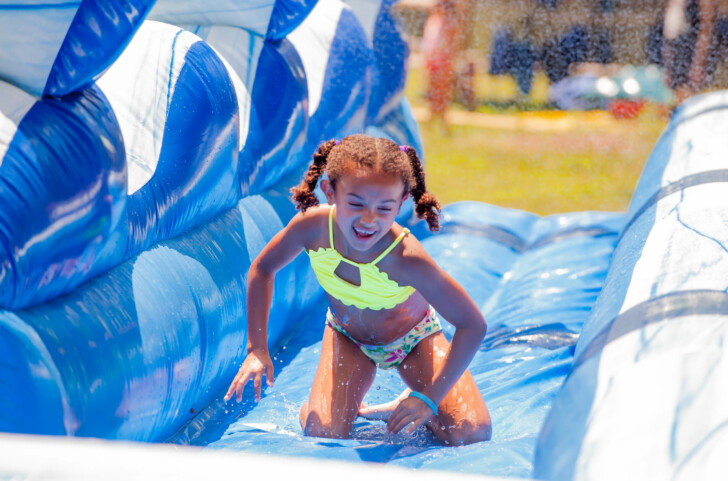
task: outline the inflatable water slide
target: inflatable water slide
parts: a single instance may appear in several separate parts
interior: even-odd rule
[[[653,149],[627,213],[578,212],[546,217],[474,202],[461,202],[444,207],[441,232],[431,235],[407,208],[398,221],[409,226],[435,260],[463,285],[485,315],[489,331],[470,367],[492,414],[493,439],[464,447],[442,447],[424,427],[411,436],[387,434],[382,421],[357,420],[351,440],[304,437],[298,422],[298,409],[307,398],[320,350],[325,300],[303,255],[277,275],[269,332],[277,379],[258,402],[226,403],[221,399],[246,352],[245,288],[248,266],[265,244],[295,214],[287,192],[302,176],[316,147],[325,140],[363,131],[423,150],[416,123],[403,93],[408,52],[391,11],[394,0],[166,0],[66,1],[0,0],[0,479],[196,479],[230,475],[363,477],[417,475],[426,479],[482,477],[550,479],[718,479],[728,465],[728,351],[723,342],[728,332],[728,92],[718,92],[692,99],[680,107]],[[365,403],[389,402],[405,388],[394,372],[380,371]]]

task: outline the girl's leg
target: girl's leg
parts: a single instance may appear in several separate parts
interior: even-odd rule
[[[467,370],[444,398],[438,407],[439,413],[428,420],[426,424],[440,440],[447,444],[456,445],[468,444],[491,439],[491,422],[489,413],[484,400],[471,374]],[[409,354],[398,368],[400,375],[409,388],[415,391],[420,391],[434,380],[434,373],[438,371],[444,360],[450,346],[443,334],[440,332],[421,340]]]
[[[301,424],[305,435],[333,438],[347,438],[351,431],[361,403],[366,393],[372,384],[376,373],[376,367],[351,340],[326,325],[323,338],[320,358],[309,399],[302,407],[300,413]]]

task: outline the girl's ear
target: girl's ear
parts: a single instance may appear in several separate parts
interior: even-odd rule
[[[329,204],[332,205],[335,203],[334,198],[334,190],[332,184],[327,180],[325,179],[320,182],[320,186],[326,197]]]

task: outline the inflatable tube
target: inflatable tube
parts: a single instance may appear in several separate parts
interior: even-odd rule
[[[723,401],[728,367],[723,340],[728,332],[728,299],[726,295],[728,240],[728,172],[725,167],[726,137],[722,134],[728,121],[728,94],[721,92],[695,98],[681,106],[657,144],[646,165],[629,210],[629,220],[614,253],[614,259],[602,293],[577,343],[573,368],[540,435],[534,475],[547,479],[615,479],[619,477],[673,479],[708,479],[726,470],[723,453],[728,446],[728,409]]]
[[[150,19],[178,25],[210,25],[242,28],[275,43],[283,39],[303,21],[316,4],[316,0],[249,0],[244,2],[232,0],[216,0],[202,3],[198,0],[157,0],[149,15]]]
[[[267,29],[276,0],[255,0],[243,2],[231,0],[217,0],[203,4],[199,1],[189,0],[157,0],[149,15],[149,19],[177,25],[187,24],[192,25],[213,25],[243,28],[260,36],[265,36]]]
[[[24,308],[66,293],[97,274],[107,270],[161,240],[172,238],[234,206],[240,197],[238,173],[239,125],[239,104],[230,71],[210,47],[195,36],[174,26],[146,21],[123,54],[92,88],[57,99],[49,98],[33,103],[33,98],[3,83],[3,109],[9,113],[3,128],[3,153],[0,176],[6,187],[0,193],[9,207],[3,214],[0,289],[0,305],[9,308]]]
[[[423,144],[415,118],[408,100],[402,95],[396,108],[377,123],[366,127],[364,132],[371,136],[388,138],[396,142],[400,145],[406,145],[414,147],[420,155],[421,161],[424,161],[424,149]]]
[[[224,64],[210,47],[193,34],[170,25],[149,21],[143,24],[129,46],[98,83],[109,99],[118,118],[125,141],[129,176],[128,187],[128,241],[118,260],[123,260],[162,240],[174,237],[232,207],[240,197],[238,182],[239,110],[234,85]]]
[[[365,32],[353,12],[341,0],[320,0],[307,19],[288,36],[301,58],[306,75],[308,92],[308,113],[310,120],[308,131],[308,143],[316,147],[321,141],[363,131],[370,90],[372,54]]]
[[[59,97],[88,87],[99,74],[113,62],[129,41],[153,4],[153,0],[123,0],[111,2],[99,2],[92,0],[83,0],[79,2],[19,0],[11,3],[3,2],[0,6],[0,61],[0,79],[7,81],[36,96],[45,95]]]
[[[250,128],[246,143],[247,158],[253,159],[253,163],[247,164],[240,173],[241,190],[253,193],[260,192],[275,185],[285,176],[302,171],[310,163],[314,149],[305,150],[309,118],[307,110],[308,94],[306,83],[306,76],[301,59],[293,46],[287,38],[277,44],[265,43],[259,55],[257,69],[252,91],[252,104],[250,116]]]
[[[0,82],[0,140],[0,237],[0,306],[9,309],[22,308],[48,300],[74,289],[86,280],[118,263],[105,250],[125,216],[126,200],[126,168],[122,135],[107,99],[96,86],[60,99],[49,98],[39,100],[4,82]]]
[[[400,35],[399,28],[392,14],[391,9],[396,2],[392,0],[373,1],[365,0],[346,0],[345,2],[354,12],[365,31],[373,56],[373,69],[371,94],[367,111],[366,124],[377,124],[387,115],[398,107],[400,97],[399,93],[404,89],[406,78],[406,70],[405,65],[410,52],[407,44]]]
[[[148,441],[164,441],[217,396],[237,368],[245,342],[244,279],[251,259],[294,213],[285,193],[300,177],[322,135],[339,136],[363,128],[370,84],[350,75],[370,68],[370,51],[358,19],[341,3],[338,16],[321,33],[332,40],[316,50],[324,57],[322,76],[313,83],[293,43],[285,37],[274,41],[236,27],[216,25],[187,26],[211,42],[179,27],[150,20],[143,23],[134,36],[119,41],[121,54],[95,84],[81,91],[40,100],[6,83],[0,84],[0,196],[7,207],[0,214],[1,255],[0,310],[0,384],[6,409],[0,419],[0,431],[62,434]],[[279,276],[268,333],[274,349],[286,340],[321,293],[305,262],[298,260]],[[320,111],[342,109],[335,118],[316,117],[317,136],[309,137],[308,85],[317,85]],[[357,120],[355,127],[344,119],[352,98]],[[344,28],[358,33],[347,40]],[[417,125],[395,126],[403,132]],[[44,415],[29,415],[42,408]]]
[[[409,469],[371,465],[362,465],[353,470],[350,463],[332,460],[323,461],[312,459],[257,455],[240,452],[222,452],[166,445],[155,445],[76,438],[63,438],[0,434],[0,449],[5,455],[0,460],[0,472],[7,477],[35,476],[42,473],[44,479],[67,479],[77,481],[94,481],[100,479],[107,481],[126,481],[130,479],[145,479],[187,481],[195,481],[201,479],[223,479],[243,470],[250,476],[257,478],[290,479],[298,477],[313,479],[325,474],[333,479],[346,479],[352,481],[365,481],[378,477],[397,479],[411,477],[413,472]],[[442,472],[417,472],[419,481],[439,481],[442,477]],[[479,476],[455,476],[451,474],[448,479],[468,481],[498,480]]]
[[[309,120],[306,105],[308,93],[301,59],[286,39],[274,45],[261,37],[243,29],[234,27],[197,25],[183,27],[198,35],[213,47],[227,67],[236,89],[240,119],[240,138],[238,164],[239,188],[242,195],[260,192],[275,185],[281,178],[292,172],[300,172],[308,163],[313,147],[306,149],[305,140]]]
[[[252,195],[212,221],[173,240],[162,242],[60,299],[17,312],[0,311],[3,344],[2,397],[6,412],[0,431],[63,434],[143,441],[162,441],[172,434],[180,423],[205,406],[223,390],[236,371],[245,347],[245,275],[252,259],[293,214],[293,208],[285,198],[272,193],[264,197]],[[313,282],[306,261],[300,258],[276,277],[276,292],[271,316],[284,322],[270,323],[269,337],[271,345],[276,346],[295,328],[297,316],[320,293],[299,287]],[[17,417],[17,413],[32,412],[38,407],[44,416]]]
[[[214,49],[225,66],[235,89],[239,111],[240,127],[239,157],[240,171],[245,170],[244,166],[253,163],[248,149],[245,148],[247,138],[250,131],[251,93],[259,57],[264,44],[264,39],[242,28],[224,26],[194,25],[180,25],[180,27],[192,32],[203,40]],[[243,188],[242,195],[246,195],[248,191]]]

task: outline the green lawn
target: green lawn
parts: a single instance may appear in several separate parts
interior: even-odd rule
[[[476,84],[476,94],[479,99],[494,100],[499,104],[511,106],[500,111],[487,107],[479,108],[493,119],[535,121],[540,128],[486,128],[469,125],[450,125],[449,132],[437,121],[419,123],[425,149],[428,188],[445,204],[461,200],[474,200],[521,209],[544,215],[562,212],[589,210],[616,211],[626,210],[644,164],[667,120],[649,105],[636,119],[618,120],[605,112],[520,111],[512,105],[540,105],[545,101],[548,86],[543,77],[537,78],[534,89],[530,96],[516,99],[515,85],[509,77],[493,78],[479,72]],[[412,69],[405,93],[415,107],[425,107],[424,91],[425,84],[421,70]],[[549,128],[559,122],[568,124],[566,128]],[[463,110],[456,104],[454,110]]]

